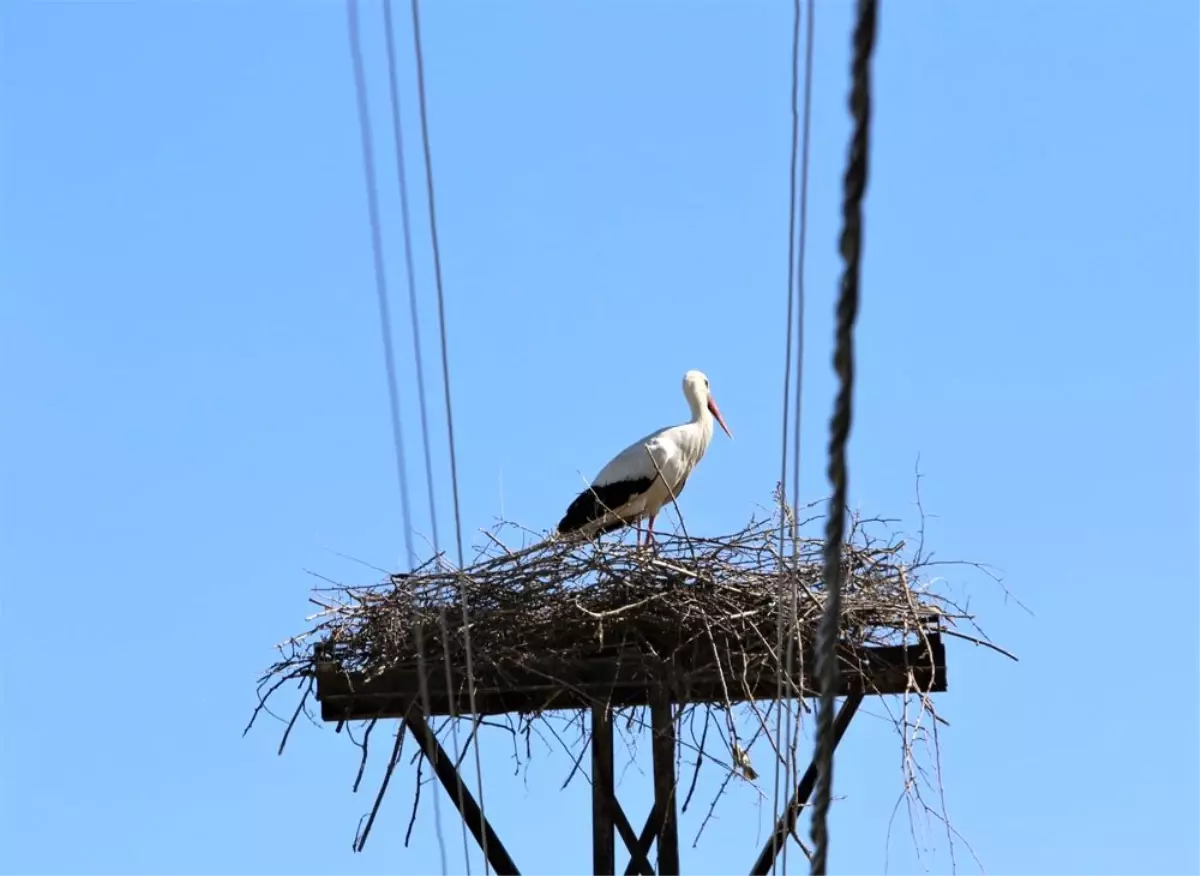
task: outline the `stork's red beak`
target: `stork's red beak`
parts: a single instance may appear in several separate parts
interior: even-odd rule
[[[728,436],[733,440],[733,436],[726,424],[715,401],[710,394],[707,405],[708,409]]]

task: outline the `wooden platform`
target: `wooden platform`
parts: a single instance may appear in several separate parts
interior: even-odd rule
[[[479,715],[590,708],[595,703],[609,703],[612,707],[650,705],[656,690],[666,689],[675,703],[722,703],[727,695],[732,702],[773,699],[777,690],[777,677],[760,654],[736,658],[732,671],[724,654],[724,686],[709,646],[675,653],[669,661],[627,647],[607,649],[572,659],[531,654],[522,664],[495,669],[477,668],[475,697]],[[417,664],[397,666],[368,681],[359,672],[344,673],[328,645],[318,645],[314,656],[317,696],[325,722],[405,717],[410,705],[419,704],[420,679]],[[947,689],[945,647],[938,633],[930,632],[925,643],[903,646],[842,647],[840,654],[842,694],[887,695],[913,691],[941,692]],[[454,659],[453,684],[449,689],[442,656],[433,654],[425,661],[432,716],[471,713],[464,668]],[[797,661],[796,681],[807,695],[816,695],[815,660],[810,652]],[[476,655],[475,666],[486,662]]]
[[[676,705],[774,699],[779,688],[774,659],[759,636],[757,649],[744,641],[680,641],[690,634],[679,628],[628,635],[624,645],[584,650],[560,647],[562,641],[495,666],[489,655],[475,655],[475,698],[478,715],[590,709],[594,874],[617,875],[615,841],[618,836],[629,853],[625,876],[677,876],[680,872],[677,818]],[[314,675],[322,719],[331,722],[399,718],[421,746],[446,794],[462,817],[498,876],[519,876],[518,868],[448,753],[444,751],[422,713],[418,662],[402,663],[367,681],[362,673],[343,671],[337,647],[326,642],[314,648]],[[887,646],[843,646],[839,649],[841,705],[834,719],[835,748],[865,696],[946,691],[946,648],[935,628],[928,628],[918,644]],[[649,707],[654,777],[654,802],[640,832],[635,830],[615,794],[613,745],[614,709],[624,706]],[[464,664],[452,651],[449,685],[442,652],[436,647],[426,657],[424,671],[432,716],[471,714]],[[818,769],[814,761],[797,781],[751,869],[752,876],[767,876],[784,844],[795,834],[797,822],[816,785]],[[796,660],[795,682],[804,696],[816,696],[815,658],[809,649]]]

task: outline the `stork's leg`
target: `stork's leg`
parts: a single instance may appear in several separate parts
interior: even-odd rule
[[[649,547],[654,543],[653,527],[656,514],[654,514],[649,516],[648,521],[646,546]]]

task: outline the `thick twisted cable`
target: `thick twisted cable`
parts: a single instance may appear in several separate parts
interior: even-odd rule
[[[867,185],[870,111],[870,62],[874,47],[877,12],[877,0],[858,0],[853,45],[852,82],[850,105],[854,127],[843,187],[842,231],[839,246],[844,265],[838,300],[834,366],[840,384],[830,425],[828,476],[833,489],[829,504],[825,533],[823,578],[826,586],[826,599],[818,631],[817,670],[821,684],[815,758],[818,768],[811,833],[814,848],[810,872],[815,876],[827,873],[828,837],[827,819],[831,801],[834,742],[833,713],[839,678],[836,649],[839,635],[842,577],[841,560],[847,491],[846,447],[851,426],[854,371],[853,332],[859,301],[859,278],[862,244],[862,203]]]

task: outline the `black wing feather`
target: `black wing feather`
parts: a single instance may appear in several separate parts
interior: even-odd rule
[[[636,496],[649,490],[655,478],[644,478],[621,480],[599,486],[592,486],[580,493],[567,509],[566,513],[558,525],[558,530],[561,534],[576,531],[592,522],[601,519],[607,511],[616,510]],[[617,529],[626,524],[615,521],[602,531],[607,532]]]

